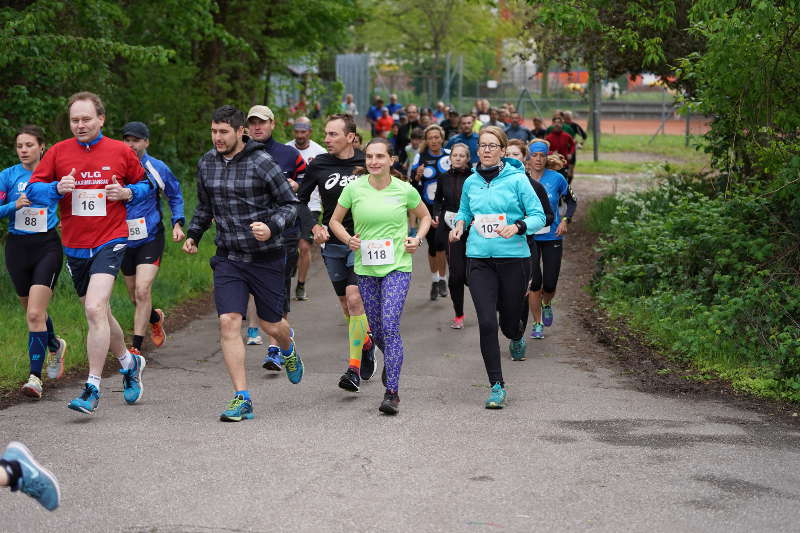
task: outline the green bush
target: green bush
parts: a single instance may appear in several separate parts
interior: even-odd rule
[[[798,273],[800,236],[783,222],[788,206],[772,197],[743,191],[714,194],[715,184],[708,180],[678,176],[666,181],[660,189],[600,201],[590,208],[590,225],[605,233],[600,242],[600,266],[593,285],[597,299],[614,316],[628,316],[635,327],[642,329],[667,351],[732,380],[734,385],[767,396],[800,400],[800,283]],[[795,184],[795,198],[800,191]]]

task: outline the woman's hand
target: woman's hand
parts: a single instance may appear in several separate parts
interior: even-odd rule
[[[405,251],[412,254],[419,248],[420,244],[420,239],[417,237],[412,237],[410,236],[405,239]]]
[[[563,218],[556,229],[556,235],[560,236],[567,233],[568,231],[568,223]]]
[[[451,230],[449,234],[449,242],[455,242],[460,240],[463,234],[463,223],[461,224],[457,224],[456,227]]]
[[[510,238],[518,233],[519,229],[515,223],[511,225],[506,225],[499,228],[498,227],[497,234],[506,239]]]
[[[15,204],[15,209],[18,210],[24,207],[30,206],[31,204],[30,200],[29,200],[25,194],[26,193],[22,193],[16,201]]]
[[[419,182],[422,178],[424,174],[424,166],[420,165],[416,170],[415,174],[414,179]]]
[[[351,250],[356,251],[360,249],[361,242],[360,235],[361,234],[356,233],[355,235],[351,236],[348,240],[348,246]]]
[[[439,217],[437,216],[438,217],[433,217],[431,223],[431,227],[436,228],[438,227],[439,223]]]

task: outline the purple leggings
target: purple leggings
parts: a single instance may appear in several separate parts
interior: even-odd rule
[[[387,376],[387,389],[394,392],[398,391],[400,373],[404,354],[403,345],[400,333],[400,319],[411,281],[411,273],[407,272],[392,271],[384,277],[364,276],[359,276],[359,288],[363,301],[368,321],[376,345],[384,353],[384,364]]]

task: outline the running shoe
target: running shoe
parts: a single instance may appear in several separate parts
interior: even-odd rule
[[[498,382],[492,386],[489,396],[485,402],[485,409],[502,409],[506,404],[507,392]]]
[[[296,300],[301,301],[309,300],[308,299],[306,292],[305,285],[303,285],[297,284],[296,287],[295,292],[295,296]]]
[[[375,353],[376,349],[371,332],[369,332],[367,342],[365,342],[362,352],[362,357],[360,371],[360,375],[361,379],[368,380],[372,378],[376,370]]]
[[[379,408],[379,411],[385,414],[390,415],[396,415],[399,411],[399,397],[398,393],[389,391],[387,390],[385,393],[384,398]]]
[[[345,390],[353,392],[359,392],[359,388],[361,379],[358,373],[352,368],[348,368],[346,372],[342,375],[339,381],[339,387]]]
[[[247,332],[247,338],[246,345],[259,345],[263,344],[262,337],[258,333],[258,327],[248,327]]]
[[[166,340],[166,335],[165,331],[163,327],[165,318],[165,313],[160,309],[155,309],[155,311],[159,316],[159,320],[155,324],[151,324],[151,332],[150,336],[153,343],[156,347],[162,346]]]
[[[131,405],[137,403],[140,399],[143,393],[143,384],[141,378],[142,373],[146,365],[146,361],[144,357],[139,354],[131,352],[135,363],[133,368],[119,370],[123,377],[123,395],[126,402]]]
[[[268,370],[278,372],[282,371],[283,359],[280,348],[274,345],[270,345],[262,362],[262,367]]]
[[[220,414],[220,420],[226,422],[237,422],[239,421],[253,419],[254,416],[252,402],[251,400],[245,400],[242,395],[236,395],[228,404],[225,410]]]
[[[518,340],[511,340],[509,344],[509,349],[511,356],[512,360],[518,361],[522,361],[526,359],[526,342],[524,336]]]
[[[58,350],[55,352],[49,352],[47,363],[47,375],[49,379],[60,379],[64,374],[64,355],[67,347],[67,343],[63,338],[56,336],[59,346]]]
[[[296,347],[294,341],[292,344],[292,353],[288,356],[283,357],[285,361],[284,363],[286,370],[287,376],[291,383],[298,384],[301,380],[303,376],[304,366]]]
[[[438,283],[438,295],[443,298],[447,297],[448,296],[448,292],[447,281],[443,279],[441,279]]]
[[[544,337],[543,331],[544,325],[541,323],[534,323],[530,334],[530,338],[535,339],[543,339]]]
[[[33,498],[48,510],[52,511],[59,506],[60,498],[60,490],[58,482],[55,476],[36,461],[27,447],[23,443],[11,441],[8,445],[0,458],[8,462],[17,462],[22,474],[11,488],[11,492],[20,490]]]
[[[543,324],[545,327],[549,327],[552,325],[554,316],[553,313],[552,305],[546,305],[542,304],[541,308],[542,314]]]
[[[435,301],[439,295],[438,282],[432,282],[431,290],[430,293],[430,297],[431,301]]]
[[[457,316],[452,320],[450,324],[450,328],[455,329],[463,329],[464,325],[464,316],[460,316],[460,317]]]
[[[42,382],[40,378],[30,373],[28,380],[21,388],[21,392],[25,395],[31,398],[36,399],[40,399],[42,395],[43,387]]]
[[[89,383],[85,383],[84,389],[82,393],[68,404],[68,408],[86,414],[93,414],[97,407],[100,397],[100,393],[96,387]]]

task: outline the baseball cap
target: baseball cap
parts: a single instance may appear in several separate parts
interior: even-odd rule
[[[295,122],[293,125],[293,129],[296,130],[304,131],[311,130],[311,124],[306,122]]]
[[[129,122],[124,125],[122,129],[122,137],[130,136],[135,137],[139,139],[149,139],[150,132],[148,127],[143,122],[136,121],[132,122]]]
[[[267,120],[274,120],[274,115],[270,108],[266,106],[262,105],[256,105],[251,107],[248,113],[247,118],[256,117],[266,121]]]

